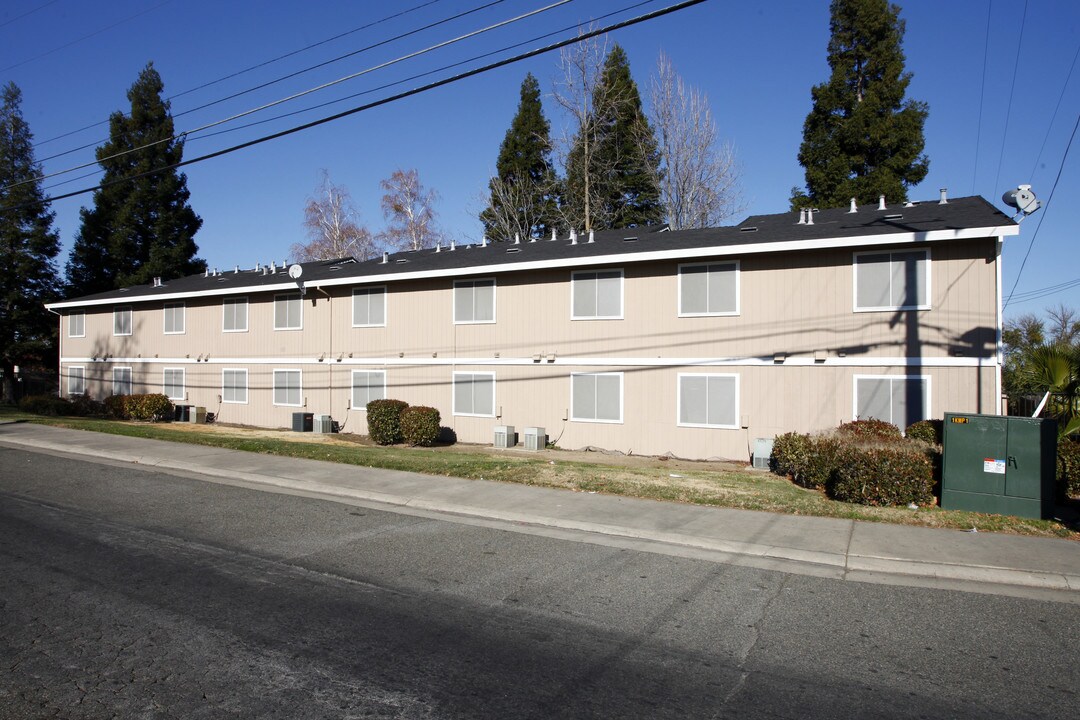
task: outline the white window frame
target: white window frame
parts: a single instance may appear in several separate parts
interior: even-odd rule
[[[620,424],[624,423],[625,411],[624,372],[583,372],[579,373],[571,373],[570,392],[570,421],[578,422],[612,424]],[[608,376],[617,376],[619,381],[619,419],[594,418],[582,418],[575,415],[574,395],[575,389],[575,378],[580,376],[591,376],[595,377]],[[595,414],[595,397],[594,399],[594,416]]]
[[[454,324],[495,324],[497,316],[497,280],[493,277],[454,281],[453,286],[453,318]],[[463,320],[458,318],[458,287],[471,286],[475,297],[477,286],[481,282],[485,288],[490,282],[492,316],[490,320],[477,320],[473,319]],[[472,310],[475,314],[475,301]]]
[[[167,335],[178,335],[186,333],[186,303],[182,302],[167,302],[163,304],[163,332]],[[169,311],[173,310],[174,329],[169,331],[168,326]],[[180,330],[175,329],[175,312],[178,308],[180,312]]]
[[[248,404],[248,380],[249,374],[247,368],[222,368],[222,402],[228,404]],[[243,399],[229,399],[228,394],[229,386],[226,382],[226,378],[229,373],[235,374],[242,373],[243,381],[242,387]],[[234,393],[239,389],[235,384],[232,388]]]
[[[678,373],[677,377],[676,398],[676,424],[681,427],[692,427],[718,429],[741,429],[740,420],[740,375],[736,373]],[[707,380],[711,378],[729,378],[734,379],[734,395],[733,422],[729,424],[692,423],[682,421],[682,383],[685,378],[703,378]],[[708,397],[706,397],[706,416],[708,416]]]
[[[131,336],[133,332],[133,313],[131,305],[113,306],[113,336]],[[127,317],[127,332],[117,332],[118,319],[124,316],[125,313]]]
[[[162,392],[171,400],[178,400],[182,401],[186,400],[187,395],[186,382],[186,372],[185,368],[171,367],[165,367],[162,371]],[[169,372],[175,373],[179,371],[181,380],[180,384],[181,390],[181,395],[169,395],[169,384],[166,378]]]
[[[225,333],[239,333],[248,331],[248,316],[249,302],[247,296],[238,296],[234,297],[227,297],[222,300],[222,331]],[[242,305],[244,314],[244,322],[242,328],[228,328],[226,324],[226,309],[230,304],[234,307]],[[235,319],[235,310],[234,312],[234,321]]]
[[[738,260],[698,263],[686,263],[678,265],[678,317],[732,317],[741,315],[741,264]],[[734,311],[708,312],[691,312],[683,309],[683,288],[684,270],[691,268],[715,266],[713,265],[734,266],[735,292]],[[708,270],[705,275],[708,277]]]
[[[86,394],[86,387],[85,366],[68,366],[67,382],[68,396],[81,395]]]
[[[623,268],[606,268],[595,270],[571,272],[571,320],[624,320],[625,308],[625,273]],[[578,279],[587,276],[592,276],[595,280],[599,274],[607,274],[609,273],[617,273],[619,282],[619,313],[615,315],[593,315],[579,316],[575,314],[575,300],[578,290]]]
[[[852,271],[853,283],[853,312],[879,312],[917,310],[930,310],[932,294],[931,278],[932,274],[931,270],[932,262],[930,248],[895,248],[887,250],[862,251],[853,253]],[[858,293],[859,285],[859,257],[888,255],[892,264],[891,256],[897,253],[921,253],[925,256],[925,271],[923,280],[925,288],[926,304],[895,306],[890,305],[882,306],[871,306],[863,307],[859,305]],[[892,295],[890,286],[890,299]]]
[[[284,369],[273,369],[273,384],[272,388],[273,396],[273,406],[296,407],[304,407],[303,396],[303,371],[300,369],[294,369],[286,368]],[[298,389],[299,401],[296,403],[282,402],[278,402],[278,377],[279,373],[294,373],[299,377]],[[287,393],[289,387],[283,388]]]
[[[860,380],[881,380],[898,381],[918,380],[925,382],[924,403],[924,414],[927,419],[933,417],[931,412],[932,390],[932,380],[930,375],[857,375],[853,375],[852,386],[852,420],[865,419],[869,418],[860,418],[858,414],[859,407],[858,384]],[[876,418],[895,424],[891,418]],[[898,426],[902,432],[907,428]],[[890,406],[890,416],[894,415]]]
[[[375,286],[359,288],[354,288],[352,292],[352,327],[356,328],[365,327],[386,327],[387,307],[387,286],[383,285],[381,286]],[[379,292],[383,297],[382,317],[379,322],[371,322],[363,323],[357,322],[356,303],[357,297],[361,295],[370,296]],[[369,303],[369,311],[368,315],[370,321],[370,300]]]
[[[462,372],[453,372],[452,385],[452,413],[454,416],[477,417],[484,417],[491,418],[496,417],[497,401],[497,386],[496,373],[490,372],[460,371]],[[459,376],[468,376],[469,378],[484,377],[490,378],[492,390],[491,405],[491,413],[464,412],[459,410],[456,403],[457,395],[457,385],[459,381]],[[473,405],[475,410],[475,395]]]
[[[355,369],[351,371],[350,382],[350,407],[355,410],[366,410],[367,403],[358,404],[356,394],[357,388],[356,379],[357,375],[362,373],[367,375],[376,374],[381,375],[381,397],[376,399],[386,399],[386,371],[378,369]],[[366,387],[375,387],[369,385]]]
[[[70,338],[80,338],[85,337],[85,311],[73,311],[68,314],[68,332],[67,336]],[[78,332],[73,332],[73,322],[78,318]]]
[[[273,309],[274,317],[274,331],[299,331],[303,330],[303,317],[304,313],[303,306],[303,295],[297,291],[293,293],[284,293],[274,295],[274,305]],[[277,325],[278,317],[277,309],[279,301],[292,299],[297,298],[300,311],[299,325],[295,326],[286,326],[282,327]]]
[[[119,366],[112,369],[112,395],[128,395],[132,394],[132,386],[133,382],[132,373],[132,368],[129,366]],[[119,388],[123,391],[123,386],[126,381],[122,379],[118,379],[117,372],[127,372],[126,385],[127,392],[117,392],[118,384],[122,387]]]

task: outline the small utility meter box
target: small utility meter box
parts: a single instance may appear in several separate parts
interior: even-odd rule
[[[1057,429],[1055,420],[972,414],[945,413],[944,421],[942,491],[942,508],[1038,518],[1050,517],[1053,512],[1057,441]]]

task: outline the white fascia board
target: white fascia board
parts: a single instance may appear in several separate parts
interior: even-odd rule
[[[326,287],[360,285],[440,278],[450,278],[569,268],[576,269],[604,265],[692,259],[824,249],[862,248],[987,238],[1001,238],[1019,233],[1019,225],[885,234],[770,242],[751,242],[729,245],[674,249],[533,261],[489,264],[434,270],[354,276],[322,280],[305,285],[316,290]],[[45,304],[46,309],[59,309],[232,295],[265,293],[298,290],[298,283],[289,282],[275,285],[241,286],[181,293],[161,294],[83,301],[74,300]],[[475,248],[474,253],[495,252],[489,248]]]
[[[550,367],[554,365],[580,367],[677,367],[681,368],[722,367],[873,367],[997,367],[997,357],[858,357],[828,358],[822,363],[811,357],[789,357],[782,363],[778,363],[771,357],[710,358],[558,357],[550,364],[544,357],[538,362],[529,357],[511,358],[450,357],[446,358],[394,357],[346,358],[339,361],[335,358],[320,360],[316,357],[227,357],[199,360],[188,358],[124,358],[62,357],[60,363],[103,363],[120,364],[213,365],[217,366],[246,365],[361,367],[449,366],[458,367],[489,366],[523,366]]]

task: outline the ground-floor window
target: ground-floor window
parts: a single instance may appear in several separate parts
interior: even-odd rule
[[[454,372],[453,377],[453,414],[489,417],[495,417],[495,373],[485,373]]]
[[[68,366],[68,395],[80,395],[85,394],[86,390],[85,373],[85,368],[81,366]]]
[[[226,403],[235,403],[246,404],[248,400],[247,396],[248,376],[248,371],[245,369],[223,369],[222,374],[222,401]]]
[[[373,400],[386,399],[386,372],[381,370],[353,370],[351,385],[352,390],[351,407],[355,409],[366,409],[367,404]]]
[[[302,370],[274,370],[274,392],[273,401],[274,405],[297,406],[302,406]]]
[[[738,428],[738,374],[678,374],[678,425],[689,426],[719,428]]]
[[[132,372],[130,367],[117,367],[112,369],[112,395],[130,395],[132,392]]]
[[[914,422],[928,418],[930,414],[930,378],[926,376],[855,376],[854,405],[854,419],[876,419],[890,422],[903,430]]]
[[[171,400],[185,400],[185,370],[182,368],[164,368],[163,373],[163,393]]]
[[[623,419],[623,373],[573,373],[571,377],[571,419],[575,421],[621,423]]]

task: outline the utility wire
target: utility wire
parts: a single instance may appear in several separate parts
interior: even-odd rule
[[[173,115],[174,119],[267,87],[310,71],[339,61],[438,26],[501,3],[506,0],[493,0],[485,4],[401,34],[396,36],[300,70],[260,84],[190,109],[179,112]],[[86,149],[107,142],[106,138],[40,159],[39,163]],[[82,128],[83,130],[109,122],[106,121]],[[72,131],[69,135],[80,131]]]
[[[1071,134],[1049,196],[1045,204],[1042,209],[1042,214],[1026,253],[1022,262],[1013,286],[1003,306],[1003,310],[1009,305],[1034,245],[1057,187],[1067,158],[1078,128],[1080,128],[1080,114],[1078,114],[1077,119]]]
[[[121,157],[158,145],[171,142],[201,131],[224,124],[331,87],[347,81],[434,51],[479,35],[520,21],[566,4],[574,0],[559,0],[546,6],[459,36],[434,45],[300,92],[198,127],[177,133],[172,136],[124,150],[96,160],[38,176],[5,186],[2,190],[6,190],[26,184],[66,174]]]
[[[33,57],[1,69],[0,73],[9,71],[40,59],[84,41],[92,37],[96,36],[164,6],[170,0],[163,0],[163,2],[134,14],[112,24],[74,40]]]
[[[1053,286],[1014,294],[1010,299],[1015,304],[1050,296],[1069,290],[1076,287],[1080,287],[1080,278],[1064,282]]]
[[[77,196],[115,185],[158,174],[182,167],[202,162],[329,123],[346,117],[438,88],[580,42],[584,40],[645,22],[700,4],[707,0],[686,0],[660,9],[603,27],[582,32],[571,38],[563,40],[436,81],[329,116],[197,157],[142,172],[126,177],[49,198],[7,207],[0,207],[0,212],[9,211]]]
[[[1080,45],[1079,43],[1074,57],[1060,94],[1038,154],[1029,177],[1033,179],[1052,129],[1055,120],[1061,105],[1078,59],[1080,56]]]
[[[998,165],[993,187],[997,189],[999,180],[1008,133],[1011,116],[1012,107],[1019,62],[1026,23],[1028,4],[1027,0],[1025,0],[1024,8],[1015,58],[1008,105],[1007,110]]]
[[[23,13],[0,24],[0,28],[4,27],[51,5],[59,0],[51,0],[44,4]]]
[[[985,97],[986,80],[988,63],[990,28],[992,6],[992,0],[988,0],[988,5],[984,46],[984,53],[979,110],[977,124],[977,131],[975,149],[975,158],[973,171],[972,188],[971,192],[975,195],[978,162],[981,140],[981,128]]]

